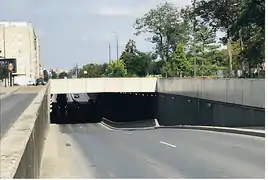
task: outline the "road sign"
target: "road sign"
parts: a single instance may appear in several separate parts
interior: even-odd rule
[[[14,67],[12,63],[11,62],[8,66],[9,71],[13,71]]]

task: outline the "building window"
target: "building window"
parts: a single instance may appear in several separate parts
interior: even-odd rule
[[[34,50],[38,49],[37,48],[37,38],[35,36],[34,41]]]

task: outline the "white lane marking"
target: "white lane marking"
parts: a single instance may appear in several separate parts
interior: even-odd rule
[[[160,141],[160,143],[171,147],[176,148],[176,146],[163,141]]]
[[[131,135],[133,133],[128,132],[124,132],[127,134]]]

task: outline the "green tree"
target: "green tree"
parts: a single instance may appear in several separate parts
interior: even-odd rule
[[[52,73],[52,79],[57,79],[58,77],[57,73],[54,71],[50,72]]]
[[[187,23],[182,19],[182,14],[177,7],[170,3],[159,4],[155,9],[152,9],[142,17],[137,19],[133,27],[136,29],[136,35],[140,35],[142,33],[149,33],[151,36],[147,40],[155,44],[155,48],[156,52],[160,57],[162,59],[167,61],[171,60],[174,52],[178,43],[178,42],[187,43],[188,39]]]
[[[86,71],[87,72],[86,77],[100,77],[102,72],[101,70],[101,66],[97,64],[89,63],[91,64],[88,64],[83,67],[83,71]]]
[[[8,69],[4,66],[6,65],[0,64],[0,80],[4,80],[3,79],[8,77]]]
[[[125,49],[122,54],[121,57],[126,66],[128,74],[128,76],[140,76],[138,77],[146,76],[149,72],[150,68],[150,64],[152,60],[151,55],[152,54],[148,53],[140,52],[136,47],[136,43],[135,41],[130,39],[126,45]]]
[[[171,63],[171,70],[172,74],[170,75],[174,76],[178,75],[183,76],[189,76],[191,75],[192,67],[191,63],[188,59],[187,61],[185,50],[184,52],[184,45],[181,43],[179,43],[176,48],[176,49],[174,53],[173,59]]]
[[[149,73],[153,75],[161,75],[162,73],[162,67],[164,66],[165,62],[164,60],[154,60],[156,61],[152,61],[150,65],[150,69]]]
[[[104,63],[100,65],[101,69],[100,67],[101,75],[101,76],[105,76],[105,70],[107,69],[108,65],[108,63]]]
[[[241,55],[241,59],[242,63],[247,63],[249,68],[255,68],[260,64],[265,61],[265,0],[244,0],[244,5],[242,13],[234,23],[231,30],[233,41],[240,41]]]
[[[43,73],[44,79],[47,83],[49,79],[49,78],[47,70],[43,70]]]
[[[105,75],[105,71],[108,65],[107,63],[101,64],[91,63],[89,64],[88,64],[84,66],[79,70],[78,77],[81,78],[92,78],[101,77]]]
[[[106,70],[105,71],[106,75],[109,77],[123,77],[127,75],[127,71],[125,63],[124,64],[123,60],[114,60],[116,61],[111,61],[108,65]]]
[[[231,74],[232,66],[232,55],[231,50],[232,36],[231,31],[233,22],[237,21],[238,18],[243,7],[243,0],[220,0],[222,1],[214,0],[201,0],[198,4],[195,13],[196,14],[201,17],[204,21],[209,23],[211,27],[216,28],[214,29],[225,31],[226,35],[222,40],[224,44],[227,44],[229,60],[229,74],[231,77],[232,73]]]
[[[63,78],[68,77],[68,74],[64,71],[60,73],[58,77],[60,78],[58,79],[65,79]]]

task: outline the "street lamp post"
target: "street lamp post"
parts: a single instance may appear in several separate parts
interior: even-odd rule
[[[3,24],[3,34],[2,32],[3,40],[3,58],[5,63],[4,64],[7,69],[8,67],[6,66],[8,66],[6,62],[6,46],[5,31],[5,24]],[[6,78],[4,78],[5,86],[6,88],[7,86],[7,82]]]
[[[111,44],[109,42],[109,61],[108,61],[110,64],[111,60]]]
[[[76,78],[78,78],[78,62],[76,62],[75,68]]]
[[[116,49],[117,53],[117,61],[119,57],[119,48],[118,35],[116,32],[112,32],[116,37],[116,45],[117,43],[116,47],[117,45],[117,51]]]
[[[193,47],[194,51],[193,49],[194,53],[194,78],[196,78],[196,12],[195,14],[196,6],[196,0],[193,0],[194,17],[194,21],[193,34]]]

